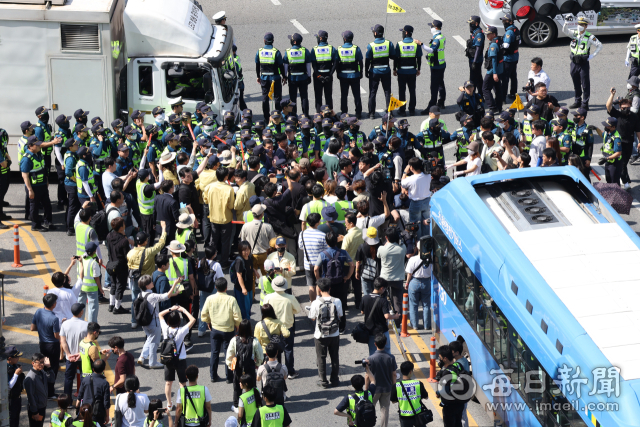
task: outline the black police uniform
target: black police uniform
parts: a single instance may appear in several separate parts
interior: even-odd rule
[[[471,24],[472,20],[474,22],[480,23],[480,18],[476,16],[472,16],[470,20],[469,19],[471,33],[470,38],[467,40],[466,55],[469,59],[470,74],[469,78],[474,84],[477,90],[481,90],[483,81],[482,72],[482,56],[484,51],[485,39],[485,35],[479,25],[475,25]]]
[[[5,196],[8,190],[10,182],[10,162],[7,157],[8,155],[8,133],[4,129],[0,128],[0,152],[3,160],[8,162],[6,167],[0,167],[0,221],[5,220],[12,219],[4,215],[3,204],[5,200]]]
[[[64,164],[60,164],[54,151],[56,172],[58,180],[57,196],[58,202],[58,207],[62,208],[63,203],[68,205],[69,202],[67,193],[65,187],[65,171]],[[64,115],[57,117],[56,122],[58,125],[58,129],[55,133],[54,138],[61,138],[62,141],[60,150],[61,152],[61,156],[64,156],[66,150],[63,144],[66,140],[72,137],[72,133],[68,124],[68,120],[66,120],[67,127],[65,128],[61,127],[57,119],[65,119],[67,118]]]
[[[324,93],[325,102],[333,111],[333,99],[332,95],[333,81],[333,77],[338,61],[338,54],[336,49],[331,45],[327,43],[328,32],[320,30],[316,36],[318,43],[312,50],[313,83],[314,87],[315,105],[317,113],[321,111],[322,101],[322,97]]]
[[[475,92],[471,95],[468,95],[465,91],[457,98],[457,103],[463,113],[467,114],[473,117],[474,124],[479,125],[481,119],[485,116],[484,99],[479,93]]]
[[[263,114],[265,118],[269,117],[269,103],[270,99],[268,95],[270,91],[272,82],[274,86],[273,98],[276,106],[280,104],[282,97],[282,80],[281,76],[285,76],[282,56],[279,50],[275,49],[273,45],[274,38],[272,33],[267,33],[264,38],[265,42],[265,46],[258,50],[255,58],[256,68],[256,73],[257,77],[260,81],[262,93],[262,104]]]
[[[391,94],[391,70],[389,66],[389,62],[391,58],[395,57],[395,46],[383,37],[384,28],[379,24],[371,29],[381,36],[368,45],[365,57],[365,75],[369,80],[369,92],[368,108],[371,119],[375,113],[377,89],[381,83],[385,96],[385,111],[387,110],[390,102]]]
[[[506,99],[507,95],[514,99],[518,89],[517,68],[519,57],[519,46],[521,38],[520,31],[515,25],[511,24],[505,27],[505,35],[503,39],[503,43],[509,43],[509,47],[504,50],[505,59],[503,65],[502,88],[502,94]],[[509,81],[511,81],[511,92],[508,91]]]
[[[9,390],[8,396],[9,400],[9,427],[19,427],[20,423],[20,415],[22,403],[21,394],[24,388],[23,384],[26,374],[22,373],[18,375],[16,383]],[[11,381],[15,372],[20,366],[16,364],[7,364],[7,380]]]
[[[408,88],[409,94],[409,98],[408,107],[410,114],[414,114],[416,103],[416,83],[417,73],[420,69],[422,56],[421,47],[417,45],[411,36],[413,32],[413,27],[407,25],[402,29],[403,33],[403,40],[397,43],[396,48],[396,55],[393,68],[398,77],[399,97],[399,101],[406,101],[406,88]],[[398,108],[399,114],[404,114],[406,110],[406,104]]]

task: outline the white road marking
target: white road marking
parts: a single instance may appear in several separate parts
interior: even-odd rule
[[[413,353],[413,352],[411,353],[416,360],[416,361],[421,362],[422,362],[422,358],[420,354],[420,353],[417,352]]]
[[[466,42],[462,37],[458,35],[454,35],[453,38],[464,48],[466,48]]]
[[[300,34],[308,34],[308,32],[296,19],[292,19],[290,22],[302,33]]]
[[[280,1],[278,0],[271,0],[274,5],[281,5]]]
[[[361,86],[360,87],[360,92],[361,94],[365,94],[367,93],[365,89]]]
[[[427,7],[422,9],[424,10],[424,11],[436,20],[443,21],[441,17],[434,12],[431,8]]]

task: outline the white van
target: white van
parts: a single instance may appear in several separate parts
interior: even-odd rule
[[[585,16],[590,22],[587,30],[595,35],[635,34],[634,26],[640,23],[640,7],[634,0],[616,0],[605,3],[599,12],[591,11],[578,12],[577,16]],[[570,28],[576,26],[577,17],[572,14],[564,14],[556,15],[553,19],[549,17],[538,15],[531,21],[527,20],[515,21],[516,26],[520,28],[523,42],[532,47],[544,47],[549,45],[558,37],[567,37],[561,30],[566,19]],[[500,17],[511,11],[511,0],[479,0],[479,16],[485,26],[495,26],[500,34],[505,33]]]

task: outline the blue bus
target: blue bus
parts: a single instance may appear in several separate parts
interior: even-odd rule
[[[434,240],[432,287],[432,303],[436,338],[442,345],[462,337],[466,344],[476,385],[476,396],[487,412],[493,412],[498,423],[511,426],[586,427],[640,426],[640,310],[635,303],[640,293],[640,238],[573,166],[508,170],[454,180],[431,197],[431,229]]]

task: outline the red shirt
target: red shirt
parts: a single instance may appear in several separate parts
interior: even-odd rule
[[[125,352],[119,356],[116,362],[115,369],[115,382],[116,384],[119,380],[122,375],[126,379],[127,376],[135,374],[135,359],[129,352]],[[125,393],[124,383],[121,387],[115,388],[116,394]]]

